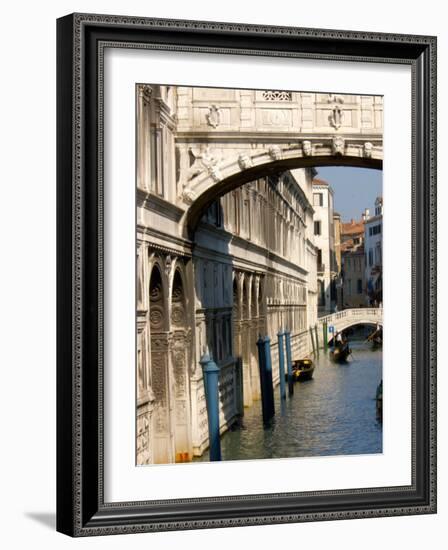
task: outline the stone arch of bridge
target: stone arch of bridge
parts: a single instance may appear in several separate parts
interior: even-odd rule
[[[335,329],[337,332],[341,332],[350,328],[357,326],[370,326],[374,328],[378,325],[383,327],[383,321],[381,320],[376,321],[368,320],[364,320],[360,320],[352,321],[336,326]],[[328,339],[329,344],[332,341],[334,336],[329,332]]]
[[[249,159],[243,166],[236,161],[228,166],[226,170],[222,170],[222,178],[215,172],[210,173],[187,186],[184,192],[183,199],[188,206],[183,218],[183,232],[186,237],[192,239],[196,228],[203,214],[216,199],[245,184],[263,177],[270,176],[289,170],[300,168],[310,168],[328,166],[339,166],[368,168],[378,170],[382,169],[382,150],[374,156],[364,156],[352,154],[335,154],[328,152],[305,157],[301,152],[293,154],[289,150],[285,152],[280,151],[277,158],[273,159],[271,155],[264,155],[256,159],[257,163]]]

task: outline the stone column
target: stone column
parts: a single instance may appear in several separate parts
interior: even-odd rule
[[[152,386],[155,400],[154,405],[154,463],[161,464],[170,463],[174,462],[174,442],[172,425],[171,421],[172,413],[172,408],[170,396],[169,377],[169,332],[156,333],[152,332],[151,339],[151,356]]]
[[[150,145],[150,104],[152,93],[152,88],[147,85],[138,85],[137,110],[138,155],[137,164],[137,187],[148,191],[150,188],[150,160],[151,156]]]

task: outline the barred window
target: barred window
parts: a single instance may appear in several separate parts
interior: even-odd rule
[[[269,101],[291,101],[292,99],[292,94],[291,92],[283,91],[267,90],[263,92],[263,99]]]

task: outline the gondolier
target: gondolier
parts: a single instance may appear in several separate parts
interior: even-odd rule
[[[347,339],[344,338],[342,332],[337,332],[334,338],[334,344],[333,349],[331,352],[331,356],[334,361],[341,362],[345,362],[350,354],[351,352]]]

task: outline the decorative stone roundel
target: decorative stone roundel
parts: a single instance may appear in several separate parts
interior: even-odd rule
[[[173,304],[172,315],[172,320],[173,324],[177,325],[181,325],[183,324],[185,319],[184,310],[182,306],[174,306]]]
[[[155,305],[151,307],[150,312],[150,320],[151,328],[154,329],[158,329],[162,328],[164,320],[163,309],[159,306]]]

